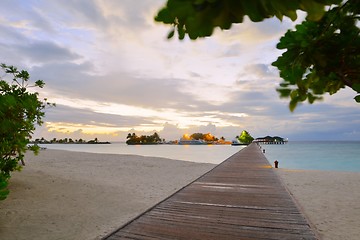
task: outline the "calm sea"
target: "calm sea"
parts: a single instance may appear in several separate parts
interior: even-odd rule
[[[127,145],[124,143],[113,143],[111,144],[46,144],[40,146],[50,149],[54,149],[74,151],[97,153],[118,154],[126,154],[146,156],[161,157],[180,160],[203,163],[210,163],[217,164],[223,161],[241,149],[243,147],[233,147],[229,145],[166,145],[168,144],[160,145]]]
[[[283,145],[262,145],[262,148],[265,149],[265,155],[272,165],[275,160],[279,161],[279,168],[314,170],[349,171],[360,172],[360,142],[290,142]],[[85,152],[119,154],[126,154],[147,156],[162,157],[195,162],[210,163],[216,164],[220,163],[244,147],[240,146],[216,145],[141,145],[129,146],[123,143],[114,143],[109,145],[73,144],[51,144],[42,146],[52,149],[56,149]]]
[[[279,161],[279,167],[283,168],[294,169],[317,170],[344,171],[360,172],[360,142],[335,142],[326,141],[322,142],[292,142],[282,145],[262,145],[262,148],[265,149],[265,155],[272,165],[275,160]]]

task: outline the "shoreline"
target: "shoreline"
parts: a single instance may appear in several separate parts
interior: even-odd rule
[[[22,172],[15,172],[10,180],[10,194],[7,200],[0,202],[0,239],[35,239],[99,239],[105,236],[215,167],[215,164],[199,163],[155,157],[147,157],[136,155],[102,154],[47,149],[40,152],[39,156],[35,156],[31,153],[27,153],[25,158],[26,164]],[[310,170],[294,170],[278,168],[274,170],[293,197],[321,239],[328,240],[343,239],[356,240],[360,234],[360,185],[360,173]]]

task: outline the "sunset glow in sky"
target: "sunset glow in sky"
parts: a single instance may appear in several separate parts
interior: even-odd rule
[[[303,104],[292,113],[288,110],[288,100],[279,98],[275,90],[280,81],[277,69],[270,65],[282,53],[275,48],[279,38],[295,24],[286,19],[282,22],[272,19],[257,24],[247,21],[227,31],[217,30],[211,38],[192,40],[165,39],[170,27],[154,22],[154,17],[165,1],[161,0],[73,0],[69,1],[21,0],[3,0],[0,9],[0,43],[1,57],[0,62],[13,65],[28,70],[33,80],[42,79],[46,84],[40,95],[56,103],[58,107],[46,109],[45,124],[37,129],[34,137],[44,137],[48,139],[65,137],[91,139],[95,137],[104,141],[124,141],[128,133],[151,134],[156,131],[167,140],[179,139],[184,133],[209,132],[218,137],[233,138],[245,129],[253,136],[278,135],[294,140],[360,140],[360,109],[353,99],[355,93],[347,88],[313,105]]]

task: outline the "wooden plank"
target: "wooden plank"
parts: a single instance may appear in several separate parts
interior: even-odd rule
[[[128,239],[148,240],[159,239],[272,239],[317,239],[308,223],[295,204],[293,200],[269,164],[264,155],[256,144],[252,144],[237,153],[209,172],[140,216],[103,239],[109,240]]]

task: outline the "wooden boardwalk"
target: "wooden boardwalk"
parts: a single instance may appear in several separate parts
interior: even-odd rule
[[[103,239],[111,240],[126,239],[152,240],[157,239],[212,239],[216,240],[231,239],[317,239],[291,197],[281,182],[264,155],[256,144],[252,144],[237,153],[209,172],[127,224]]]

